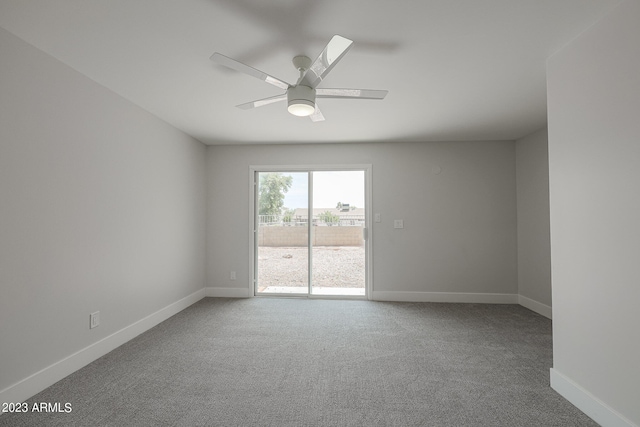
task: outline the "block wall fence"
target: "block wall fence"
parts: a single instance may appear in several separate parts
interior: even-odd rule
[[[312,246],[363,246],[363,226],[314,226],[312,233]],[[258,232],[258,246],[285,247],[306,247],[308,242],[306,226],[261,226]]]

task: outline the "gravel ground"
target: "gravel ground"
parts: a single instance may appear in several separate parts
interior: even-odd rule
[[[319,246],[313,248],[313,285],[319,287],[356,288],[365,288],[365,250],[363,246],[359,247],[343,246],[338,247],[330,246]],[[269,286],[307,286],[308,274],[308,249],[304,247],[259,247],[258,254],[258,277],[259,291]]]

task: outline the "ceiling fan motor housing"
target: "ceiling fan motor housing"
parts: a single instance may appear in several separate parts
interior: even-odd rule
[[[292,114],[299,116],[307,116],[311,114],[315,111],[315,104],[316,90],[309,87],[308,86],[298,85],[289,88],[287,92],[288,107],[288,111]]]

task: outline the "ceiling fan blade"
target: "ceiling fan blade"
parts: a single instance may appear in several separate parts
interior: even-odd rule
[[[267,105],[277,102],[287,100],[287,93],[279,95],[258,100],[238,105],[235,107],[242,109],[247,110]]]
[[[320,88],[316,90],[316,98],[348,98],[371,99],[384,99],[388,92],[387,90],[352,89],[336,88]]]
[[[334,35],[322,52],[301,77],[297,84],[307,86],[315,89],[319,84],[351,47],[354,42],[339,35]]]
[[[313,122],[324,121],[325,119],[317,104],[315,106],[315,111],[309,116],[310,118]]]
[[[275,86],[286,90],[291,86],[287,83],[254,68],[216,52],[209,58],[214,62],[232,69],[257,78]]]

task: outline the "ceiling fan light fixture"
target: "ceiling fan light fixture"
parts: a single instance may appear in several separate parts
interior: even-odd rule
[[[307,117],[314,113],[315,109],[315,89],[305,86],[300,85],[298,86],[290,87],[287,92],[288,108],[289,113],[301,117]]]
[[[298,100],[288,104],[288,109],[289,113],[293,114],[293,115],[301,117],[305,117],[311,115],[315,110],[315,105],[311,102],[303,100]]]

